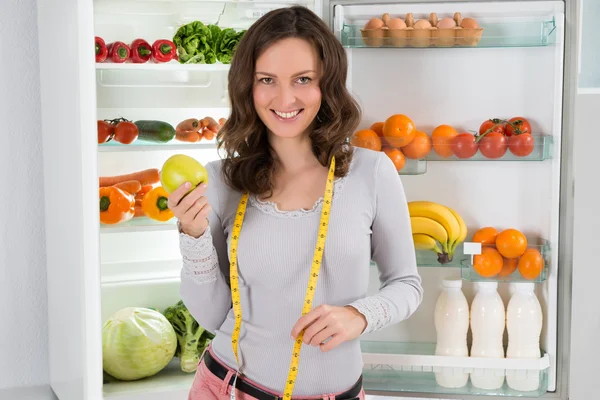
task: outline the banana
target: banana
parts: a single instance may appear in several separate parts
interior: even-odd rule
[[[424,217],[410,217],[411,223],[412,234],[425,234],[430,236],[442,244],[444,252],[448,252],[448,233],[440,223],[430,218]]]
[[[468,231],[467,227],[462,217],[456,211],[449,207],[447,207],[450,212],[454,215],[458,222],[460,227],[460,233],[458,237],[451,246],[449,254],[451,260],[453,256],[456,249],[457,245],[463,242],[466,238]]]
[[[434,202],[426,201],[413,201],[408,203],[409,213],[411,217],[426,217],[434,220],[443,226],[448,235],[447,249],[451,247],[453,243],[457,240],[460,234],[460,227],[458,219],[455,216],[446,206]]]
[[[441,254],[442,252],[434,238],[428,235],[424,234],[413,234],[413,239],[415,248],[421,250],[429,250],[433,251],[438,254]]]

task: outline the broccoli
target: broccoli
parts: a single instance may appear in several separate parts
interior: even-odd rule
[[[181,299],[178,303],[165,309],[164,315],[174,328],[178,341],[177,348],[174,356],[180,358],[180,366],[182,371],[187,372],[195,372],[199,361],[200,356],[206,347],[214,337],[214,335],[202,328],[189,312]]]

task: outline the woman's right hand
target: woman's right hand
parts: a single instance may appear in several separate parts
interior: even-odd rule
[[[188,193],[191,184],[188,182],[180,186],[168,196],[168,206],[173,212],[175,217],[177,217],[180,223],[181,229],[184,233],[195,238],[199,237],[206,231],[208,224],[208,217],[211,207],[206,197],[203,196],[207,186],[206,184],[201,184]]]

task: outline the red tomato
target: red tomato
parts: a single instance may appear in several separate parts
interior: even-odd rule
[[[505,136],[511,136],[514,134],[527,133],[531,133],[531,128],[530,124],[526,118],[520,117],[515,117],[510,119],[506,125]]]
[[[508,147],[511,153],[517,156],[523,157],[529,155],[533,151],[534,147],[535,141],[532,135],[528,133],[518,134],[509,137],[508,142]]]
[[[495,118],[493,119],[489,119],[483,122],[480,127],[479,130],[479,134],[481,135],[486,131],[491,129],[491,132],[498,132],[504,134],[505,132],[505,124],[502,120]]]
[[[479,143],[480,148],[480,152],[487,158],[500,158],[506,153],[507,149],[507,141],[506,137],[502,134],[497,132],[491,132],[482,137]]]
[[[98,144],[101,144],[107,142],[111,140],[114,133],[114,125],[111,124],[105,121],[99,120],[97,121],[98,139]]]
[[[479,146],[479,144],[475,142],[475,135],[468,133],[461,133],[452,139],[451,146],[453,153],[459,158],[470,158],[476,154]]]
[[[138,136],[139,132],[137,126],[132,122],[125,121],[121,121],[115,126],[114,140],[120,143],[125,144],[129,144],[136,140]]]

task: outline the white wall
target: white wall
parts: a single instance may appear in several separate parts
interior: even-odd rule
[[[0,58],[0,175],[1,200],[0,205],[0,388],[48,383],[46,283],[43,195],[43,178],[42,161],[36,0],[2,0],[0,8],[0,35],[3,45],[3,51]],[[68,194],[65,194],[65,206],[56,213],[69,213]],[[64,50],[57,47],[57,58]]]

